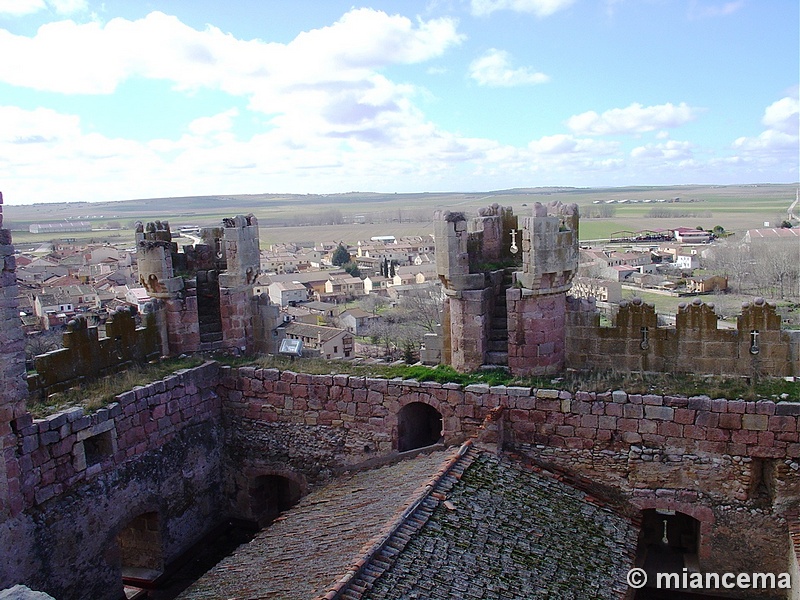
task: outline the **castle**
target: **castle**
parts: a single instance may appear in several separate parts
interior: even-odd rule
[[[15,268],[10,233],[0,228],[0,278],[2,361],[0,365],[0,589],[22,583],[63,600],[84,598],[118,600],[123,594],[123,572],[133,568],[161,574],[207,531],[232,516],[262,523],[336,474],[375,465],[441,442],[447,446],[471,439],[505,449],[623,506],[640,529],[640,546],[647,547],[670,535],[685,567],[703,571],[789,573],[797,589],[768,591],[765,597],[797,597],[800,490],[800,406],[794,403],[610,392],[571,392],[525,387],[425,383],[334,374],[321,375],[207,363],[121,394],[110,405],[88,414],[78,407],[37,420],[27,411],[23,337],[16,320]],[[443,257],[438,265],[448,296],[441,351],[446,361],[463,370],[505,362],[515,373],[554,373],[566,367],[618,365],[634,369],[669,370],[668,355],[675,352],[707,361],[710,372],[797,374],[796,346],[779,331],[772,307],[759,300],[746,307],[736,332],[715,335],[713,311],[706,304],[684,306],[676,330],[657,328],[649,306],[635,301],[622,308],[615,327],[600,329],[590,303],[571,301],[566,294],[576,265],[578,213],[573,206],[538,206],[521,222],[507,209],[489,207],[472,226],[459,214],[437,214],[437,244]],[[139,329],[127,314],[114,315],[119,327],[103,340],[76,323],[69,333],[76,341],[61,356],[78,356],[99,348],[122,364],[153,352],[164,356],[208,347],[251,352],[267,346],[268,303],[247,293],[257,270],[257,228],[253,217],[237,217],[184,257],[194,265],[179,265],[165,224],[139,228],[140,274],[155,301]],[[361,597],[335,577],[320,597]],[[147,347],[140,354],[120,352],[118,340],[139,341]],[[604,597],[632,598],[632,591],[622,583]],[[192,283],[179,276],[183,268],[197,274]],[[709,360],[721,356],[718,370]]]
[[[655,308],[637,298],[621,303],[613,327],[600,327],[600,315],[591,299],[576,299],[567,295],[578,266],[578,206],[558,203],[535,204],[531,216],[517,217],[510,208],[493,205],[482,210],[470,221],[461,213],[437,212],[434,217],[437,242],[437,270],[446,293],[440,360],[462,371],[473,371],[484,366],[507,366],[517,376],[563,373],[564,369],[678,373],[683,372],[754,377],[763,376],[800,376],[800,333],[783,330],[774,306],[759,298],[744,305],[735,330],[720,329],[712,304],[696,299],[679,305],[675,328],[659,327]]]

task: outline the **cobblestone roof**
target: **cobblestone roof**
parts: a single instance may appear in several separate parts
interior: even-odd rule
[[[584,493],[552,476],[527,469],[512,461],[466,444],[458,454],[455,449],[344,477],[310,495],[195,583],[178,600],[332,599],[353,600],[501,600],[622,599],[627,590],[625,575],[633,565],[639,528],[627,518],[595,502]]]
[[[639,529],[629,519],[587,500],[585,494],[553,477],[526,470],[506,459],[500,459],[488,453],[471,450],[474,458],[461,477],[441,482],[450,490],[436,489],[361,573],[346,589],[341,597],[348,600],[448,599],[453,600],[620,599],[627,592],[626,573],[633,565]]]
[[[435,452],[388,466],[341,477],[325,487],[311,493],[253,539],[217,565],[180,596],[181,600],[241,600],[272,599],[303,600],[323,596],[370,551],[378,541],[388,536],[398,519],[430,490],[430,484],[456,455],[457,448],[443,452]]]

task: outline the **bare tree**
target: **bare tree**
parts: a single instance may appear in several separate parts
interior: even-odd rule
[[[436,333],[436,327],[441,323],[443,303],[442,287],[433,285],[432,286],[418,287],[407,290],[399,299],[399,308],[404,314],[404,320],[416,324],[428,333]]]
[[[373,315],[377,315],[379,309],[388,303],[386,299],[375,294],[370,294],[365,296],[359,300],[359,305],[364,311],[372,313]]]
[[[786,299],[787,293],[793,297],[800,270],[800,258],[797,247],[790,243],[775,243],[754,248],[753,257],[764,290],[768,295],[782,299]]]
[[[26,339],[25,351],[27,360],[33,360],[35,357],[60,348],[62,347],[62,341],[63,337],[61,331],[51,330],[46,330],[38,333],[30,334]]]
[[[731,242],[725,242],[718,245],[714,250],[713,255],[708,261],[709,268],[718,272],[728,278],[730,284],[733,290],[738,293],[745,293],[748,288],[748,283],[754,279],[754,272],[756,268],[749,247]]]

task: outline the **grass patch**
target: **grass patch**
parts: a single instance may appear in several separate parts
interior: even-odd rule
[[[334,375],[339,374],[388,379],[398,378],[465,385],[476,384],[517,386],[568,391],[574,393],[579,391],[600,393],[622,390],[632,394],[651,394],[689,396],[705,395],[714,398],[753,400],[767,399],[800,402],[800,382],[774,378],[751,379],[740,377],[700,376],[685,374],[594,372],[568,372],[559,376],[515,377],[502,368],[462,374],[446,364],[433,367],[418,365],[357,364],[345,361],[329,361],[322,359],[295,359],[279,356],[247,357],[235,357],[224,355],[211,355],[212,359],[231,367],[252,366],[285,370],[315,375]],[[116,396],[134,388],[158,381],[178,370],[196,367],[205,361],[207,357],[197,355],[187,358],[171,359],[132,369],[52,395],[43,401],[29,400],[28,407],[34,418],[40,418],[79,405],[87,414],[113,402]]]
[[[416,365],[377,365],[355,364],[344,361],[327,361],[320,359],[291,359],[284,357],[260,357],[249,363],[266,368],[274,368],[312,374],[343,374],[390,379],[398,377],[420,381],[434,381],[440,383],[477,384],[517,386],[563,390],[574,393],[580,391],[600,393],[621,390],[634,394],[653,394],[691,396],[706,395],[715,398],[752,400],[767,399],[800,402],[800,382],[792,382],[779,378],[760,378],[756,379],[740,377],[702,376],[689,374],[596,372],[568,372],[558,376],[530,377],[515,377],[502,368],[472,373],[461,373],[446,365],[431,367]]]
[[[162,379],[178,370],[196,367],[204,362],[204,358],[200,356],[170,359],[138,367],[134,367],[120,373],[112,375],[53,394],[44,400],[29,399],[27,407],[34,418],[41,418],[72,407],[82,407],[85,413],[90,413],[114,401],[115,397],[138,386],[143,386]]]

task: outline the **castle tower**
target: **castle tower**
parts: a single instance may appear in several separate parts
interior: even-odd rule
[[[516,218],[511,208],[494,205],[479,210],[479,216],[468,221],[462,212],[436,211],[434,218],[436,245],[437,273],[443,285],[446,298],[444,306],[442,356],[444,362],[461,371],[472,371],[489,364],[505,365],[508,357],[507,341],[505,288],[510,284],[510,268],[519,262],[519,254],[512,249],[512,240],[520,241]]]
[[[548,205],[534,204],[532,217],[516,217],[511,208],[494,205],[480,210],[477,218],[468,221],[463,213],[435,212],[434,222],[437,245],[437,272],[443,284],[446,296],[443,320],[442,360],[458,370],[472,371],[482,367],[507,365],[514,374],[524,375],[553,373],[564,369],[565,350],[566,296],[578,264],[578,209],[576,204],[566,205],[556,202]]]
[[[0,362],[0,521],[19,512],[22,506],[17,455],[17,439],[14,429],[16,420],[26,414],[27,391],[25,361],[25,341],[20,322],[17,295],[16,265],[10,230],[2,228],[2,195],[0,191],[0,342],[3,348],[3,358]]]
[[[183,278],[174,274],[174,258],[177,254],[177,245],[173,242],[168,222],[155,221],[144,225],[138,221],[136,225],[136,239],[138,274],[139,283],[147,290],[148,295],[156,300],[155,314],[161,337],[162,355],[167,356],[178,355],[184,352],[197,350],[199,345],[199,328],[197,304],[197,297],[193,289],[186,289]]]
[[[225,348],[236,349],[242,352],[250,352],[254,350],[254,319],[260,318],[259,304],[253,302],[252,288],[260,271],[260,253],[258,223],[256,217],[251,214],[246,216],[238,215],[233,218],[223,220],[223,247],[227,264],[227,270],[219,275],[219,302],[223,344]]]
[[[162,349],[164,356],[189,352],[227,349],[239,352],[272,351],[271,332],[278,322],[278,310],[264,298],[253,298],[252,288],[260,271],[260,257],[258,221],[251,215],[223,219],[223,226],[206,228],[201,231],[203,243],[184,247],[182,253],[177,253],[177,245],[173,243],[168,223],[157,222],[137,225],[137,246],[140,282],[157,302],[156,316],[162,335]],[[176,270],[187,273],[190,279],[175,275]]]
[[[578,265],[579,253],[578,238],[579,212],[576,204],[564,205],[558,201],[546,205],[535,203],[532,216],[522,218],[522,271],[515,273],[515,287],[507,291],[509,368],[516,375],[540,375],[561,372],[565,366],[566,298]]]

